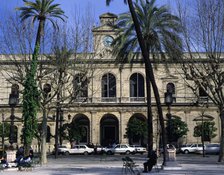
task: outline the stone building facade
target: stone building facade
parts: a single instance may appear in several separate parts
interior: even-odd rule
[[[94,43],[94,55],[93,64],[95,70],[89,81],[87,90],[79,96],[86,99],[82,101],[73,101],[70,106],[62,109],[63,121],[59,122],[62,124],[74,122],[78,122],[85,126],[86,132],[86,136],[81,139],[80,143],[90,143],[103,145],[107,145],[114,142],[121,143],[130,143],[126,133],[126,129],[129,121],[133,118],[137,118],[143,121],[147,122],[147,105],[146,100],[145,73],[144,64],[140,61],[132,64],[126,63],[122,66],[115,64],[114,58],[111,53],[111,48],[110,44],[116,36],[114,30],[109,24],[114,23],[118,17],[113,14],[107,13],[100,16],[101,25],[93,29]],[[213,121],[215,122],[217,129],[217,136],[210,141],[215,142],[219,142],[220,134],[220,126],[218,112],[212,103],[198,105],[198,100],[187,86],[180,72],[180,67],[175,64],[168,65],[169,71],[165,68],[165,64],[161,63],[156,66],[155,75],[160,94],[164,116],[165,118],[168,111],[168,108],[164,102],[164,95],[167,90],[167,87],[171,85],[174,89],[173,94],[175,100],[170,109],[172,115],[180,117],[182,121],[187,123],[189,130],[187,136],[181,139],[179,143],[194,143],[201,142],[200,138],[193,137],[194,128],[198,123],[194,120],[199,118],[204,114]],[[10,123],[10,117],[12,110],[8,103],[9,95],[11,91],[12,84],[5,80],[5,76],[1,76],[0,79],[0,108],[2,115],[4,115],[4,122]],[[17,105],[13,111],[15,116],[14,123],[16,132],[16,136],[13,145],[22,145],[21,140],[21,136],[23,127],[22,118],[22,110],[21,105]],[[160,130],[155,100],[152,94],[153,123],[154,139],[154,147],[156,147],[159,139]],[[48,118],[48,133],[55,134],[55,122],[54,118],[55,112],[53,109]],[[48,151],[52,151],[55,142],[53,137],[47,138]],[[37,141],[33,140],[33,150],[38,150]],[[40,122],[42,113],[38,114]],[[63,144],[69,144],[64,139]],[[7,58],[3,54],[1,58]],[[9,144],[6,138],[5,143]],[[1,64],[5,64],[2,60]]]

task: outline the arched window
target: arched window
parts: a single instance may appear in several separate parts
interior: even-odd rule
[[[73,83],[74,95],[74,99],[77,101],[82,101],[82,102],[87,100],[88,94],[88,82],[87,77],[83,74],[78,74],[74,76]]]
[[[137,73],[135,73],[131,75],[130,80],[130,93],[131,101],[144,101],[144,98],[143,97],[145,96],[144,87],[144,78],[141,74]]]
[[[101,83],[102,93],[102,101],[116,101],[116,79],[114,75],[110,73],[106,73],[108,74],[103,75]]]
[[[166,90],[168,93],[172,93],[173,101],[175,104],[176,100],[176,95],[175,90],[176,92],[175,87],[176,86],[172,83],[168,83],[166,86]]]

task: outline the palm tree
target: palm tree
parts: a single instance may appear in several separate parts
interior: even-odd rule
[[[41,38],[44,34],[44,29],[46,20],[50,21],[54,28],[59,28],[53,18],[58,18],[64,21],[64,17],[65,17],[64,13],[59,6],[61,4],[53,4],[54,0],[35,0],[35,2],[30,1],[26,0],[23,0],[25,4],[25,7],[21,7],[16,9],[21,11],[20,17],[22,21],[24,21],[31,18],[33,24],[38,20],[38,29],[33,53],[32,58],[30,70],[28,70],[25,82],[24,91],[23,102],[23,106],[24,128],[25,128],[24,133],[25,138],[24,139],[25,150],[26,156],[29,152],[29,148],[31,144],[36,128],[36,121],[37,123],[36,117],[38,109],[39,104],[38,103],[39,95],[35,79],[37,70],[37,62],[40,48]],[[47,115],[43,114],[42,130],[43,130],[42,134],[41,157],[41,163],[47,163],[46,152],[46,144],[47,122],[46,116]],[[31,125],[33,127],[30,127],[30,123]]]
[[[171,15],[166,7],[164,6],[157,8],[155,5],[155,0],[147,1],[139,0],[140,2],[133,3],[132,0],[127,0],[129,7],[130,13],[126,13],[122,14],[118,23],[118,27],[121,28],[122,35],[120,35],[114,42],[114,52],[118,57],[126,59],[134,51],[142,50],[141,51],[145,65],[146,80],[147,92],[148,120],[149,144],[149,150],[152,150],[152,123],[151,104],[151,100],[150,83],[151,83],[156,101],[157,108],[162,132],[162,136],[163,148],[166,152],[166,133],[164,125],[164,121],[160,99],[160,97],[154,75],[152,65],[150,58],[159,58],[166,59],[165,52],[169,58],[176,59],[180,56],[182,48],[181,45],[180,30],[180,26],[179,19],[175,16]],[[166,154],[163,154],[163,164],[166,165]],[[107,0],[108,5],[111,0]]]

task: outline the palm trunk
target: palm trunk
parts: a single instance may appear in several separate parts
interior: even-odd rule
[[[131,13],[135,28],[137,36],[142,53],[145,64],[148,74],[149,77],[147,77],[151,82],[154,93],[156,100],[157,107],[158,111],[159,118],[161,127],[163,147],[164,153],[166,152],[166,141],[165,136],[166,136],[164,124],[164,120],[162,110],[161,101],[160,103],[160,98],[157,86],[155,80],[151,62],[149,58],[149,52],[146,47],[142,34],[138,20],[136,16],[135,9],[134,9],[132,0],[128,0],[128,2],[129,8]],[[166,165],[166,154],[163,154],[163,165]]]
[[[148,157],[150,157],[151,152],[153,149],[153,129],[152,114],[151,97],[151,88],[150,79],[148,78],[146,78],[146,82],[147,98],[147,111],[148,121],[147,119],[148,123]],[[145,64],[145,69],[146,77],[149,77],[148,72],[149,74],[148,68]]]
[[[47,162],[47,151],[46,144],[47,128],[47,122],[46,109],[47,108],[43,107],[43,116],[42,127],[41,144],[41,153],[40,157],[41,161],[41,164],[46,164]],[[41,38],[42,37],[44,33],[45,19],[40,19],[37,33],[35,45],[35,48],[40,46]],[[39,49],[38,52],[39,54]]]

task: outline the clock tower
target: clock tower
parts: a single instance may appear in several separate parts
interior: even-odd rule
[[[115,25],[115,23],[118,17],[117,16],[117,15],[110,13],[104,13],[106,14],[102,14],[99,18],[100,18],[100,26],[96,27],[92,30],[94,39],[94,51],[96,54],[100,54],[101,56],[105,55],[106,52],[111,51],[111,44],[116,36],[114,28],[111,26]]]

